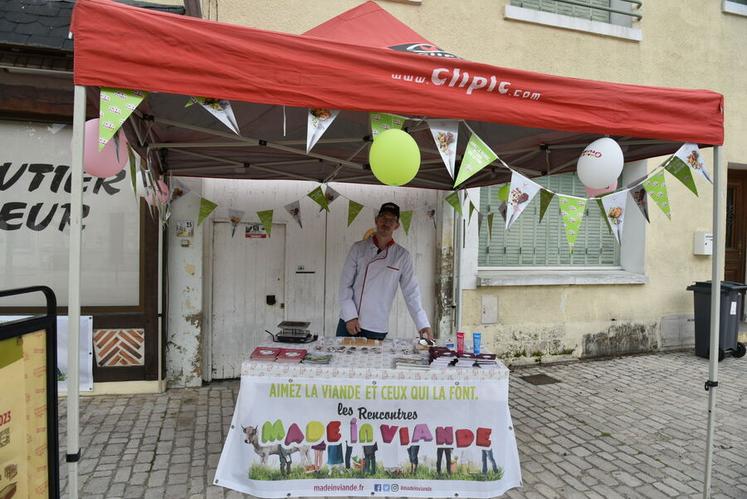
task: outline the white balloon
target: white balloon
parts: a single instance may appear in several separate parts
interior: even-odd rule
[[[577,174],[581,182],[588,188],[597,189],[608,187],[616,181],[622,172],[624,160],[622,151],[617,142],[610,138],[601,138],[589,144],[580,155],[577,164]]]

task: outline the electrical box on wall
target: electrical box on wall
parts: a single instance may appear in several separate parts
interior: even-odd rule
[[[709,232],[701,231],[695,231],[693,239],[693,255],[712,255],[713,249],[713,234]]]

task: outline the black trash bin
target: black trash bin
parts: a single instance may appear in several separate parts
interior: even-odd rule
[[[743,344],[737,341],[739,325],[741,318],[743,299],[742,292],[747,289],[747,284],[728,281],[721,281],[721,292],[719,330],[719,349],[718,360],[721,361],[727,352],[738,358],[744,356],[747,350]],[[710,342],[711,285],[711,281],[701,281],[691,285],[686,289],[694,292],[695,346],[695,352],[698,357],[709,358]]]

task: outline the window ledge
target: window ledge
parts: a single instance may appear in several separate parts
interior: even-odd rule
[[[727,0],[724,0],[723,5],[723,12],[738,15],[747,16],[747,5],[741,4]]]
[[[642,41],[642,31],[637,28],[632,28],[618,25],[578,18],[521,7],[506,4],[504,17],[508,19],[551,26],[559,28],[585,32],[611,37],[635,41]]]
[[[639,285],[648,283],[647,275],[620,270],[604,270],[600,271],[586,270],[575,271],[571,270],[554,271],[550,270],[510,270],[506,271],[478,271],[477,287],[506,286],[568,285]]]

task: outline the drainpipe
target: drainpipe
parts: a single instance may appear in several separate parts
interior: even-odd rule
[[[465,221],[462,215],[455,214],[454,233],[453,246],[454,250],[453,293],[453,309],[454,307],[452,334],[453,335],[460,329],[462,316],[461,279],[462,255],[462,251],[464,244]],[[459,203],[462,208],[465,194],[464,189],[458,192]]]

